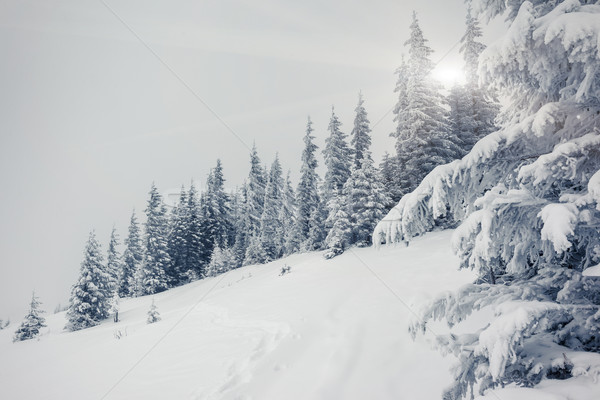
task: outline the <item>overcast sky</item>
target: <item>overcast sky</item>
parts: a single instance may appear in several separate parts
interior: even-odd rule
[[[5,0],[0,3],[0,182],[2,190],[0,217],[0,318],[22,319],[34,288],[50,313],[59,302],[65,304],[77,276],[89,230],[95,229],[105,249],[113,223],[124,238],[132,208],[142,213],[152,180],[163,192],[198,179],[201,183],[217,158],[222,158],[228,186],[234,188],[248,175],[248,147],[255,141],[263,162],[270,164],[277,151],[285,167],[297,178],[306,117],[312,116],[318,145],[322,148],[332,104],[341,118],[345,132],[350,132],[358,92],[362,89],[372,125],[381,119],[394,105],[395,70],[404,51],[412,10],[416,10],[437,62],[461,38],[464,28],[465,7],[462,0],[416,1],[341,1],[210,0],[192,1],[106,0],[108,8],[99,0],[34,1]],[[377,162],[385,150],[394,151],[388,134],[394,129],[391,113],[373,128],[374,154]],[[238,136],[231,134],[152,52],[121,22],[127,24]],[[447,75],[463,65],[457,47],[437,67]],[[498,21],[486,30],[486,41],[492,40],[502,28]]]

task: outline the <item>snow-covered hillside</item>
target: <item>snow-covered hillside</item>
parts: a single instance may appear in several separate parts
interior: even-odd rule
[[[409,247],[400,246],[381,249],[355,249],[329,261],[324,260],[321,253],[300,254],[265,265],[244,267],[215,278],[209,278],[153,296],[163,320],[147,325],[145,316],[153,299],[149,296],[122,301],[119,324],[108,320],[96,327],[76,332],[64,332],[65,313],[47,316],[48,327],[39,340],[11,343],[12,329],[0,331],[0,386],[3,398],[19,399],[366,399],[439,398],[441,391],[452,380],[449,370],[452,360],[439,355],[425,339],[411,340],[406,327],[413,316],[407,305],[416,310],[441,291],[454,289],[473,278],[471,272],[457,272],[458,260],[450,251],[450,231],[432,233],[411,243]],[[280,277],[281,266],[291,265],[291,272]]]

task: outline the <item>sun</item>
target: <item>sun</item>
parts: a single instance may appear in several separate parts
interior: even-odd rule
[[[455,84],[464,83],[465,79],[464,73],[461,68],[453,67],[439,67],[434,70],[432,76],[441,83],[444,87],[449,88],[455,85]]]

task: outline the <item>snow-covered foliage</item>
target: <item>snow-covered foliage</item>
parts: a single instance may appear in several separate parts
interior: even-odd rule
[[[107,263],[106,268],[111,277],[111,288],[112,292],[117,292],[119,288],[121,280],[121,276],[123,272],[123,262],[118,250],[119,242],[119,236],[114,227],[113,227],[110,238],[108,246],[107,255]]]
[[[189,212],[188,205],[187,192],[182,185],[178,202],[171,211],[169,224],[170,226],[168,237],[168,252],[171,262],[167,271],[169,284],[170,286],[174,286],[178,284],[183,273],[188,270],[187,253],[187,244]]]
[[[134,211],[132,214],[128,231],[128,235],[125,241],[125,249],[123,253],[123,260],[122,271],[120,277],[119,288],[118,292],[120,297],[130,297],[138,294],[142,290],[137,285],[136,275],[140,275],[144,252],[143,247],[140,228]]]
[[[453,246],[460,257],[462,267],[478,270],[479,280],[456,294],[437,301],[417,325],[423,329],[429,319],[445,319],[451,326],[478,309],[495,304],[498,318],[487,327],[471,334],[454,335],[440,342],[442,348],[457,354],[462,362],[456,369],[456,384],[445,393],[448,399],[461,398],[474,386],[480,390],[511,382],[527,385],[535,384],[543,377],[569,377],[575,374],[561,354],[571,350],[600,351],[598,324],[600,301],[598,281],[593,277],[586,277],[581,273],[600,261],[600,187],[600,74],[600,5],[572,0],[559,2],[499,1],[483,0],[474,2],[475,9],[491,18],[507,9],[512,22],[507,34],[483,52],[480,58],[479,73],[483,82],[511,98],[511,105],[501,114],[502,128],[479,141],[464,158],[434,169],[413,192],[405,196],[375,228],[374,237],[377,243],[407,241],[434,228],[460,224],[454,235]],[[545,352],[535,352],[536,345],[550,348]]]
[[[206,237],[205,243],[208,244],[206,251],[210,251],[215,243],[222,247],[233,244],[234,238],[233,225],[231,219],[231,214],[230,197],[225,190],[225,180],[221,161],[218,158],[215,168],[210,171],[207,180],[206,191],[203,197],[202,207],[203,211],[203,231]],[[213,242],[208,241],[213,238]]]
[[[261,217],[260,236],[262,246],[267,255],[267,260],[273,260],[281,257],[284,253],[285,237],[285,233],[281,211],[284,206],[284,185],[282,169],[277,155],[270,168],[265,194],[263,213]]]
[[[29,310],[23,321],[15,333],[13,339],[14,342],[31,339],[36,337],[40,334],[40,330],[46,326],[44,317],[41,315],[45,312],[38,307],[42,304],[35,295],[33,292]],[[0,327],[6,327],[0,319]]]
[[[416,14],[413,12],[413,20],[410,26],[410,37],[405,44],[408,48],[409,58],[397,71],[399,76],[396,91],[399,97],[398,103],[394,110],[397,129],[390,135],[396,138],[397,168],[398,177],[395,191],[404,194],[414,190],[418,184],[435,166],[446,163],[458,156],[460,152],[458,147],[449,137],[449,129],[439,85],[430,77],[434,66],[431,57],[433,50],[429,47],[421,29]]]
[[[228,248],[222,248],[218,246],[215,246],[211,256],[210,262],[208,265],[206,275],[208,277],[213,277],[226,272],[236,267],[236,261],[233,252]]]
[[[147,314],[147,323],[150,324],[157,322],[161,320],[161,318],[160,314],[157,309],[154,298],[152,300],[151,306]]]
[[[321,202],[318,191],[319,177],[316,170],[318,165],[315,154],[318,147],[314,143],[312,122],[309,117],[304,138],[304,149],[302,153],[301,177],[296,192],[297,205],[296,218],[296,223],[293,234],[294,239],[289,241],[289,252],[308,249],[312,248],[309,238],[310,233],[316,229],[322,229],[314,223],[319,223],[321,218],[315,218],[320,215],[319,207]]]
[[[166,207],[163,203],[162,197],[153,183],[150,193],[150,196],[146,210],[145,239],[146,249],[141,271],[142,271],[142,279],[141,286],[143,294],[152,294],[160,292],[168,288],[168,279],[167,272],[170,268],[172,264],[168,251],[168,223]]]
[[[96,239],[94,231],[92,231],[87,242],[84,255],[84,259],[81,264],[79,280],[72,286],[71,296],[67,313],[67,321],[66,329],[74,331],[97,325],[102,320],[109,316],[110,305],[113,292],[113,283],[111,274],[108,272],[102,255],[100,246]]]

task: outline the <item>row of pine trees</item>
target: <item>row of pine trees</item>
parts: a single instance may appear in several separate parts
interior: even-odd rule
[[[493,130],[498,107],[489,94],[479,88],[476,73],[477,59],[484,46],[476,40],[482,35],[475,19],[467,15],[467,30],[462,40],[461,50],[466,63],[467,83],[453,88],[446,97],[431,76],[434,65],[430,58],[432,53],[420,28],[417,16],[414,14],[407,43],[408,55],[396,72],[398,101],[394,111],[397,128],[391,135],[396,139],[396,154],[385,154],[378,168],[375,164],[371,152],[371,129],[363,98],[360,94],[350,135],[343,132],[342,125],[333,108],[323,151],[325,173],[322,178],[318,175],[317,146],[310,116],[306,127],[299,182],[294,190],[289,171],[285,177],[277,155],[268,169],[264,166],[254,145],[250,154],[250,169],[246,182],[232,194],[226,191],[222,164],[219,160],[208,175],[205,189],[201,191],[192,183],[188,189],[182,188],[177,204],[169,210],[155,184],[150,189],[143,225],[132,213],[123,253],[119,254],[119,237],[113,228],[106,259],[93,231],[89,236],[78,281],[73,285],[67,317],[67,330],[77,330],[96,325],[116,310],[119,298],[153,294],[199,279],[213,277],[244,265],[265,263],[296,252],[322,250],[326,259],[341,254],[351,245],[366,246],[371,244],[371,234],[376,224],[401,196],[412,191],[433,168],[465,155],[477,140]]]

